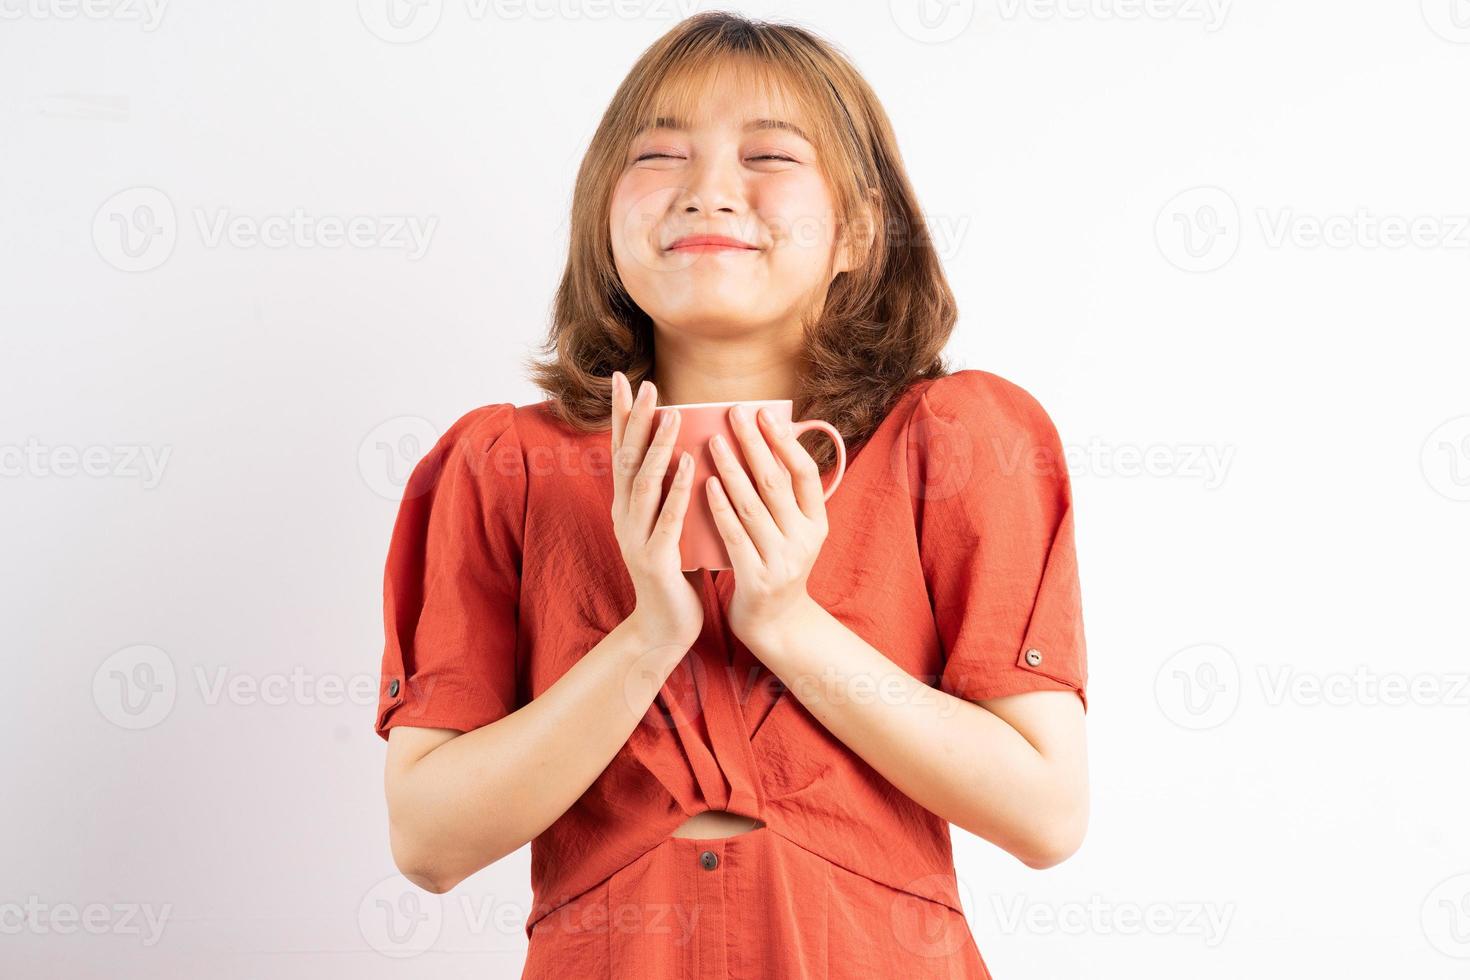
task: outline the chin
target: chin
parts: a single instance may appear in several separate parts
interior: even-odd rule
[[[747,306],[707,306],[683,311],[664,319],[681,332],[699,333],[705,335],[716,335],[727,334],[765,322],[760,316],[752,316],[752,310]]]

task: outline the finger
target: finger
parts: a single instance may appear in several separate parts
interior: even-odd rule
[[[651,381],[643,381],[626,418],[621,441],[613,456],[613,463],[615,488],[620,486],[625,507],[630,497],[631,484],[644,458],[652,425],[652,406],[656,397]]]
[[[615,452],[623,441],[623,435],[626,424],[626,418],[630,405],[631,399],[628,394],[630,390],[625,375],[620,371],[614,371],[612,378],[612,406],[611,447]]]
[[[766,433],[773,431],[773,426],[766,422],[759,424],[746,406],[736,405],[730,412],[731,423],[751,470],[752,482],[782,533],[788,535],[806,519],[794,496],[790,474],[772,452]],[[766,414],[768,410],[762,409],[760,414]]]
[[[621,477],[617,463],[631,405],[631,400],[626,393],[628,389],[625,378],[620,371],[615,371],[613,376],[610,436],[610,457],[613,463],[613,512],[615,516],[621,514],[626,506],[625,495],[625,482]]]
[[[629,505],[629,519],[640,534],[637,539],[646,543],[651,535],[662,495],[664,479],[673,451],[673,444],[678,432],[680,420],[678,410],[674,409],[663,413],[656,431],[636,475],[632,478],[632,489]]]
[[[711,441],[711,450],[723,490],[735,513],[762,556],[769,558],[778,553],[784,541],[784,535],[746,473],[734,455],[737,450],[728,444],[718,433]]]
[[[749,578],[764,567],[764,561],[732,506],[719,477],[712,476],[705,481],[705,490],[715,525],[723,540],[737,576]]]
[[[694,469],[692,456],[684,450],[675,469],[675,475],[668,494],[661,508],[658,520],[650,539],[650,545],[672,546],[676,551],[682,533],[684,520],[691,497]]]
[[[818,521],[826,519],[825,492],[822,485],[820,472],[814,459],[797,438],[792,427],[788,424],[777,422],[767,430],[771,433],[771,443],[777,458],[783,465],[790,475],[795,502],[807,520]],[[776,431],[784,427],[784,431]]]

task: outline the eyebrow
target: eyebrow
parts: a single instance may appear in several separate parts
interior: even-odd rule
[[[747,121],[742,129],[747,132],[765,130],[783,130],[788,131],[809,143],[815,144],[809,135],[798,126],[784,120],[762,118]],[[633,132],[635,136],[648,129],[667,129],[675,131],[685,131],[687,127],[684,121],[672,117],[658,116],[650,123],[640,123]]]

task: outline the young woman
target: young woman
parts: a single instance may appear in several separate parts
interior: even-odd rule
[[[1025,390],[987,371],[948,371],[940,356],[956,314],[883,110],[855,69],[829,45],[798,28],[710,12],[683,21],[645,53],[614,96],[580,168],[572,211],[570,253],[544,362],[532,366],[546,401],[479,407],[456,422],[416,467],[392,534],[385,581],[386,644],[377,730],[389,740],[386,782],[393,859],[408,879],[438,893],[531,841],[534,896],[524,977],[988,977],[963,915],[947,829],[952,822],[1042,869],[1077,849],[1087,826],[1086,665],[1068,476],[1051,419]],[[739,446],[711,447],[718,476],[697,487],[671,449],[679,423],[653,431],[654,405],[793,398],[796,418],[823,417],[839,427],[849,448],[845,479],[825,504],[822,489],[835,449],[798,443],[783,426],[731,411]],[[678,535],[694,494],[705,494],[735,568],[681,573]]]

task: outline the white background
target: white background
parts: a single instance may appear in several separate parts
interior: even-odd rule
[[[641,50],[689,10],[666,4],[431,2],[394,28],[385,1],[72,6],[59,0],[0,0],[0,366],[0,548],[5,704],[0,720],[0,973],[8,977],[518,977],[530,894],[527,848],[440,897],[414,891],[395,875],[387,844],[373,704],[382,645],[381,568],[403,474],[433,436],[472,406],[540,400],[519,366],[544,335],[576,165],[609,97]],[[1470,788],[1466,788],[1470,453],[1467,316],[1470,5],[1463,0],[1074,0],[739,5],[745,11],[813,26],[848,52],[884,102],[963,311],[950,359],[1018,382],[1046,406],[1071,451],[1089,652],[1093,819],[1084,849],[1056,869],[1034,873],[988,843],[954,831],[962,887],[979,947],[998,978],[1464,977],[1470,966]],[[282,245],[212,234],[221,217],[248,231],[299,212],[306,234]],[[366,221],[363,243],[333,244],[331,222]],[[419,250],[393,231],[404,220],[429,231]]]

